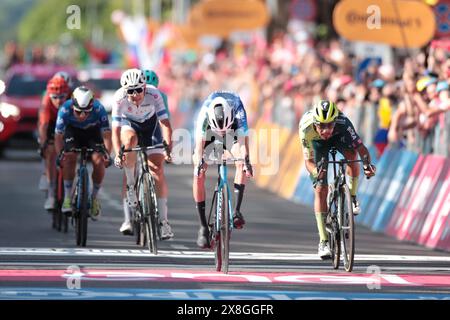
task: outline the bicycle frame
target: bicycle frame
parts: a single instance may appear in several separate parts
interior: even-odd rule
[[[147,174],[150,177],[149,182],[154,192],[150,192],[150,196],[152,197],[153,207],[153,214],[150,212],[144,213],[141,202],[138,200],[138,209],[134,211],[135,215],[134,220],[139,229],[140,230],[136,230],[136,243],[145,246],[145,242],[144,237],[146,237],[145,233],[146,223],[151,227],[148,229],[149,237],[152,233],[154,235],[151,236],[152,240],[147,239],[150,252],[157,255],[157,251],[156,240],[161,240],[160,218],[157,203],[156,188],[156,184],[153,177],[150,172],[148,164],[148,159],[146,151],[162,147],[166,147],[165,143],[159,145],[143,147],[139,146],[128,149],[122,146],[120,153],[121,158],[125,152],[137,152],[139,167],[138,166],[139,173],[134,186],[138,199],[140,198],[140,187],[144,182],[144,178]],[[151,232],[152,229],[156,229],[156,237],[157,238],[153,238],[155,235]],[[141,229],[144,227],[145,230]]]
[[[228,168],[225,159],[222,163],[218,165],[218,180],[214,196],[217,196],[225,187],[227,194],[228,203],[229,223],[229,227],[231,231],[234,227],[233,222],[232,216],[233,218],[233,210],[231,200],[231,194],[230,189],[228,183]],[[216,230],[220,230],[220,215],[219,204],[218,206],[216,216]]]

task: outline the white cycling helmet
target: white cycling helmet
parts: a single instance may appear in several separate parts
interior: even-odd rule
[[[146,79],[144,74],[142,70],[134,68],[135,69],[129,69],[124,72],[121,77],[120,82],[122,87],[126,89],[131,89],[145,86],[146,82]]]
[[[87,112],[92,111],[93,107],[94,96],[92,91],[86,87],[82,86],[80,86],[75,89],[72,96],[74,110],[82,112],[82,111]]]
[[[212,130],[218,132],[223,133],[230,129],[233,123],[234,119],[234,115],[233,108],[229,104],[225,98],[221,97],[215,97],[211,102],[208,107],[207,114],[208,122]]]

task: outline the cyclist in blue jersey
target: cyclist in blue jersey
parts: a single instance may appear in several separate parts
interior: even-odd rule
[[[64,149],[64,157],[60,160],[63,168],[63,173],[65,196],[62,208],[62,212],[67,213],[71,212],[71,198],[73,183],[76,168],[77,154],[71,150],[74,148],[89,147],[99,151],[92,154],[93,174],[92,172],[93,187],[91,198],[91,217],[95,219],[100,215],[101,209],[100,204],[97,198],[97,194],[101,187],[105,172],[105,168],[111,160],[109,155],[112,148],[111,135],[111,131],[106,110],[100,102],[94,98],[93,92],[87,88],[82,86],[76,88],[73,93],[72,98],[64,103],[60,108],[56,122],[55,135],[55,145],[56,151],[60,154]],[[101,151],[106,150],[107,154]]]
[[[202,248],[207,248],[210,246],[209,241],[209,233],[205,213],[205,174],[207,165],[204,159],[204,155],[208,156],[215,144],[215,139],[223,143],[215,147],[222,146],[227,151],[225,155],[231,154],[234,158],[244,158],[245,162],[236,162],[236,173],[234,182],[234,186],[236,195],[236,206],[234,212],[233,222],[236,228],[241,229],[245,223],[244,217],[240,211],[246,182],[247,178],[252,177],[253,173],[249,158],[249,152],[248,129],[246,113],[242,102],[239,96],[233,92],[221,91],[217,91],[209,95],[201,107],[196,125],[195,134],[195,145],[193,159],[194,168],[193,191],[193,195],[200,221],[200,228],[198,232],[197,245]],[[224,150],[217,150],[219,153]]]

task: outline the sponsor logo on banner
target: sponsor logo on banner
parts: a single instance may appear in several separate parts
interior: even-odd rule
[[[420,1],[396,0],[397,1],[385,0],[344,0],[338,2],[333,12],[333,24],[337,32],[343,37],[351,41],[362,41],[384,43],[395,47],[408,48],[419,48],[425,45],[433,38],[436,28],[435,16],[433,10],[427,5]]]

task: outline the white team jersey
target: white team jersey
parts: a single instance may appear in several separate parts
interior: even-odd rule
[[[129,120],[136,122],[142,123],[150,119],[156,115],[157,119],[160,120],[168,119],[168,114],[164,104],[164,102],[159,90],[152,86],[146,86],[146,92],[143,100],[141,104],[137,106],[128,100],[125,90],[121,88],[116,91],[114,95],[114,99],[112,107],[112,126],[120,126],[127,125]]]

